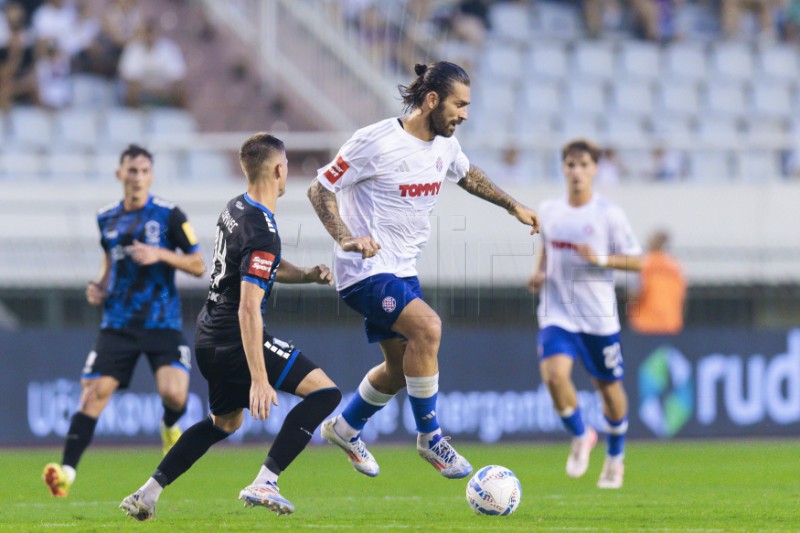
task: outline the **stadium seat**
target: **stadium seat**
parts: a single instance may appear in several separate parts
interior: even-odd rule
[[[800,80],[800,71],[798,68],[798,60],[795,48],[785,45],[772,45],[761,48],[757,56],[757,71],[758,79],[762,80],[766,78],[796,83]]]
[[[728,152],[721,150],[715,150],[711,151],[692,151],[688,154],[689,170],[690,175],[693,181],[701,183],[709,183],[730,181],[732,177]]]
[[[106,151],[96,153],[89,159],[89,171],[90,175],[89,180],[109,181],[114,179],[115,173],[119,165],[119,158],[120,154],[116,152]]]
[[[574,81],[566,86],[566,90],[568,109],[569,112],[579,112],[588,114],[599,115],[605,114],[606,110],[606,103],[605,92],[602,83],[592,83],[585,81]]]
[[[13,107],[9,113],[10,131],[10,144],[21,148],[42,149],[48,148],[53,141],[53,133],[54,129],[51,113],[40,108],[30,107]]]
[[[561,80],[567,77],[568,73],[568,58],[566,50],[562,44],[555,42],[535,42],[531,47],[526,59],[525,66],[526,75],[530,78],[536,80]]]
[[[483,83],[474,88],[472,92],[473,103],[470,107],[470,111],[474,111],[477,116],[483,117],[491,113],[497,113],[509,116],[516,108],[516,91],[514,85],[510,82],[503,82],[498,81],[490,83]]]
[[[559,126],[558,133],[558,137],[564,142],[577,138],[587,138],[592,139],[600,137],[600,129],[596,117],[590,114],[565,113],[559,116],[558,120]]]
[[[8,151],[1,154],[2,162],[0,166],[4,173],[4,178],[9,180],[24,181],[32,181],[40,178],[42,173],[42,158],[40,154],[30,151],[18,150]]]
[[[748,146],[786,146],[789,142],[789,137],[786,122],[783,120],[771,118],[756,118],[750,117],[747,121],[746,127]]]
[[[728,116],[706,115],[698,119],[697,138],[704,143],[713,147],[717,148],[734,146],[742,140],[743,136],[740,131],[738,119]]]
[[[494,3],[490,8],[488,13],[492,37],[502,40],[511,40],[520,42],[524,42],[529,38],[531,31],[531,13],[527,6],[519,3]]]
[[[723,42],[719,42],[713,45],[711,52],[711,73],[715,80],[724,80],[738,82],[746,81],[752,78],[754,70],[754,61],[753,54],[749,46],[745,43]]]
[[[670,45],[665,52],[664,64],[666,77],[661,79],[687,81],[693,82],[704,81],[707,77],[708,69],[705,51],[702,45],[691,43],[679,43]]]
[[[522,106],[525,111],[529,111],[535,113],[546,113],[550,115],[558,112],[562,106],[561,95],[562,97],[562,91],[559,84],[550,82],[533,82],[527,84],[523,89],[523,99]]]
[[[0,114],[0,152],[2,151],[7,139],[5,114]]]
[[[657,92],[658,96],[658,108],[665,115],[685,117],[696,116],[700,111],[701,107],[699,93],[694,82],[674,82],[666,78],[661,81],[660,87]]]
[[[661,74],[661,50],[656,44],[648,42],[634,41],[626,41],[621,44],[620,49],[617,55],[618,60],[617,75],[617,79],[638,79],[644,81],[649,81],[658,79]]]
[[[790,115],[792,107],[792,98],[789,85],[784,82],[776,80],[756,80],[752,86],[752,101],[751,114],[755,116],[768,118],[783,119]]]
[[[79,153],[55,153],[44,156],[44,178],[53,180],[64,181],[77,182],[93,178],[90,160],[87,156]]]
[[[654,107],[654,103],[653,92],[649,83],[645,82],[627,81],[618,81],[612,85],[611,94],[611,100],[614,110],[618,112],[643,116],[652,114]]]
[[[544,110],[539,113],[527,113],[517,119],[514,125],[514,130],[513,135],[520,143],[539,142],[547,142],[552,140],[554,134],[557,130],[554,125],[553,115]]]
[[[194,180],[208,180],[223,181],[228,179],[234,175],[233,169],[230,161],[223,152],[215,151],[189,151],[186,156],[186,164],[189,177]]]
[[[73,74],[72,79],[73,98],[72,101],[74,107],[95,109],[113,106],[115,100],[114,87],[111,82],[99,76],[88,74]]]
[[[83,149],[92,149],[96,146],[98,139],[98,118],[97,113],[91,110],[73,108],[63,110],[56,114],[55,119],[55,130],[60,142],[68,146]]]
[[[668,145],[683,146],[691,142],[695,135],[692,120],[685,117],[669,114],[657,115],[652,118],[652,139],[656,142],[662,142]]]
[[[154,181],[165,182],[172,182],[185,179],[186,175],[183,163],[183,155],[176,152],[163,152],[155,151],[153,157],[153,169]]]
[[[580,37],[582,33],[581,13],[574,6],[563,3],[543,2],[535,2],[535,16],[533,22],[533,29],[532,34],[537,37],[541,37],[547,40],[555,39],[566,41],[571,41]]]
[[[649,136],[644,126],[643,118],[628,115],[610,114],[605,117],[605,127],[603,137],[606,144],[610,144],[616,146],[624,146],[630,148],[643,148],[649,145]]]
[[[736,171],[735,176],[745,182],[754,183],[766,183],[772,181],[780,180],[782,176],[779,154],[775,151],[771,150],[747,150],[734,152],[734,167]]]
[[[124,108],[110,108],[104,112],[101,122],[102,123],[100,144],[115,149],[126,146],[131,143],[144,143],[144,117],[143,112],[137,110]]]
[[[607,80],[614,76],[615,71],[614,66],[614,51],[610,44],[603,44],[595,42],[585,41],[576,44],[573,50],[571,70],[574,77],[578,79]]]
[[[149,111],[146,123],[146,133],[153,135],[162,135],[167,136],[171,135],[190,134],[197,131],[197,124],[193,116],[188,112],[180,109],[156,108]]]
[[[738,82],[723,82],[715,80],[707,85],[705,93],[704,106],[705,111],[719,115],[740,116],[746,112],[747,108],[747,103],[744,91],[742,87]]]
[[[494,44],[484,48],[481,59],[481,75],[488,75],[490,80],[499,80],[512,81],[520,78],[523,70],[523,57],[522,53],[517,46],[509,44]]]

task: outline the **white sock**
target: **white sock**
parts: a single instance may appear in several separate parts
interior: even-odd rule
[[[612,463],[616,463],[620,464],[624,462],[624,453],[621,454],[613,456],[607,455],[607,457],[608,461]]]
[[[278,478],[279,476],[267,468],[266,466],[262,465],[260,471],[258,475],[253,482],[254,485],[261,484],[272,483],[277,485]]]
[[[152,477],[139,489],[143,492],[144,496],[143,498],[146,503],[155,504],[164,488]]]
[[[62,465],[62,469],[70,486],[73,484],[76,478],[76,469],[71,466],[66,465]]]
[[[430,447],[430,443],[436,435],[442,435],[442,429],[440,428],[430,433],[418,433],[418,441],[428,447]]]
[[[349,441],[355,438],[360,434],[360,430],[358,430],[349,425],[343,416],[339,415],[335,418],[334,427],[336,433],[344,439]]]

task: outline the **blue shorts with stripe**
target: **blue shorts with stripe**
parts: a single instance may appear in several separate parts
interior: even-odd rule
[[[403,337],[391,329],[393,325],[405,307],[412,301],[417,298],[424,300],[419,281],[416,276],[400,278],[392,274],[376,274],[358,282],[340,291],[339,295],[346,304],[364,317],[368,342],[373,343],[396,337]]]
[[[249,408],[251,379],[249,368],[242,343],[238,342],[228,345],[206,346],[195,346],[195,352],[198,368],[208,383],[210,411],[216,415],[223,415],[244,408]],[[269,382],[275,389],[294,394],[301,381],[312,371],[318,367],[294,346],[270,335],[264,331],[263,353]]]
[[[580,360],[591,376],[602,381],[612,382],[624,378],[624,365],[621,348],[619,332],[609,335],[593,335],[585,333],[575,333],[556,326],[548,326],[539,331],[538,338],[538,355],[541,360],[559,354],[563,354]]]

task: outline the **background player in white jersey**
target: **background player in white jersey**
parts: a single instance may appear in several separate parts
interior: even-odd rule
[[[587,471],[590,453],[597,441],[596,430],[584,426],[571,373],[575,358],[579,358],[592,377],[593,384],[601,394],[608,435],[608,452],[598,484],[599,488],[621,488],[623,481],[624,438],[627,428],[627,397],[622,384],[624,369],[621,349],[613,270],[639,270],[641,249],[622,210],[593,191],[592,182],[596,173],[600,149],[586,140],[575,140],[562,149],[563,172],[566,178],[567,196],[546,201],[539,207],[543,219],[542,236],[545,245],[537,267],[529,282],[530,289],[541,293],[537,314],[539,321],[538,351],[542,378],[549,390],[555,407],[565,426],[574,436],[566,468],[568,476],[580,477]]]
[[[470,193],[502,207],[537,233],[539,223],[535,213],[495,186],[481,169],[471,166],[454,135],[456,127],[466,119],[470,96],[470,80],[464,69],[452,63],[438,62],[414,67],[417,77],[411,85],[399,87],[408,115],[384,120],[357,131],[343,146],[332,163],[321,170],[309,189],[309,197],[323,224],[335,241],[334,277],[341,299],[364,316],[368,342],[379,342],[385,361],[370,370],[342,414],[323,423],[322,437],[345,450],[356,470],[371,477],[379,474],[379,466],[358,436],[369,418],[389,402],[405,386],[418,429],[417,451],[447,478],[465,477],[473,470],[468,462],[455,451],[443,436],[435,414],[438,389],[438,352],[441,336],[441,319],[423,299],[415,264],[430,234],[429,218],[444,179],[455,182]]]

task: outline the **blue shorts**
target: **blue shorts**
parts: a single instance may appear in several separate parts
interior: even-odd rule
[[[424,299],[417,276],[400,278],[392,274],[378,274],[367,278],[339,292],[341,299],[350,307],[365,317],[365,326],[368,342],[373,343],[396,337],[403,337],[398,333],[394,332],[391,328],[405,307],[416,298]]]
[[[610,382],[620,380],[624,377],[624,365],[622,355],[619,332],[606,336],[581,333],[573,333],[556,326],[547,326],[538,333],[538,355],[541,360],[559,354],[564,354],[574,358],[579,358],[591,376],[602,381]]]

